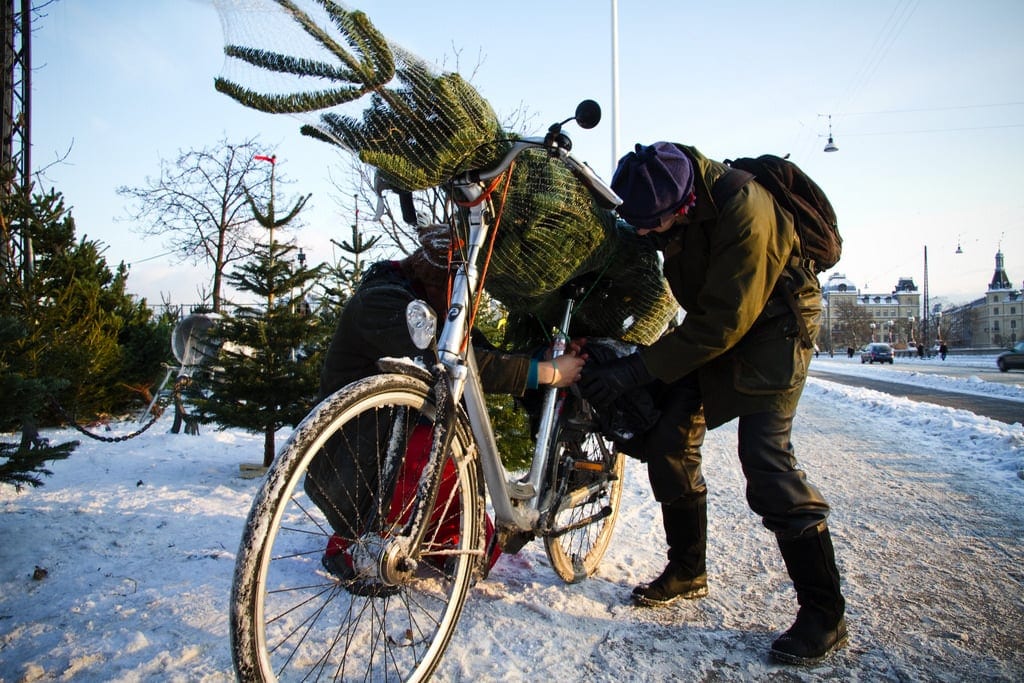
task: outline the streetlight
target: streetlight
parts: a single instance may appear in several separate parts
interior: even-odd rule
[[[894,321],[890,320],[887,322],[889,329],[889,343],[892,344],[893,342],[893,331]]]
[[[871,332],[871,342],[875,342],[875,335],[874,333],[876,328],[876,324],[873,322],[869,324],[869,325]]]
[[[829,153],[835,152],[839,149],[837,145],[835,145],[832,133],[831,118],[831,113],[828,116],[828,126],[829,132],[826,146],[825,146],[823,151]]]
[[[908,318],[909,334],[909,338],[911,343],[916,345],[914,334],[914,328],[915,320],[914,316],[909,316]]]

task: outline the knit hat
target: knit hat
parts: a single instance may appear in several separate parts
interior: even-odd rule
[[[619,216],[638,229],[657,228],[663,217],[680,209],[689,200],[693,190],[693,167],[689,158],[674,144],[667,142],[656,142],[648,147],[637,143],[634,150],[621,158],[611,181],[612,188],[624,201],[618,208]]]

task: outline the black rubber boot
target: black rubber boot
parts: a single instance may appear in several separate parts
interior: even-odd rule
[[[644,606],[666,606],[680,599],[697,599],[708,595],[706,570],[707,512],[706,495],[695,499],[685,500],[662,506],[663,521],[669,548],[668,555],[670,561],[659,577],[650,583],[636,587],[632,593],[632,599],[636,604]]]
[[[845,602],[840,589],[840,577],[836,566],[833,546],[828,529],[823,523],[816,531],[795,539],[778,539],[779,546],[795,588],[800,606],[795,623],[774,642],[771,648],[772,656],[785,663],[808,665],[819,663],[846,644],[848,635],[845,617]]]

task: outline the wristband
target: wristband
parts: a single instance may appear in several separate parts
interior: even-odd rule
[[[537,359],[531,359],[527,379],[527,389],[534,389],[538,388],[538,363]]]

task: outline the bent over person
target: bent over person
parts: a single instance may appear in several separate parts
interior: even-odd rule
[[[818,662],[846,643],[845,605],[827,522],[830,507],[798,466],[789,436],[814,346],[802,340],[815,336],[821,317],[821,292],[816,276],[803,263],[792,217],[761,185],[750,181],[716,207],[711,188],[728,170],[728,166],[706,158],[694,148],[661,141],[648,146],[639,145],[619,161],[611,187],[624,199],[618,214],[664,253],[663,271],[673,293],[687,314],[680,325],[650,346],[606,364],[585,366],[580,386],[584,394],[599,406],[638,386],[648,385],[663,415],[635,448],[646,463],[654,495],[661,505],[669,560],[660,577],[632,591],[635,603],[653,606],[706,596],[707,487],[700,465],[705,432],[738,417],[738,456],[745,476],[747,503],[774,534],[797,594],[799,608],[794,625],[772,643],[771,654],[784,662],[806,664]]]
[[[351,382],[379,373],[376,362],[381,358],[419,357],[426,354],[412,343],[406,321],[406,306],[416,298],[425,301],[442,317],[447,307],[448,261],[451,238],[448,225],[430,225],[419,228],[420,247],[402,260],[378,262],[369,268],[343,309],[330,344],[321,376],[320,400]],[[369,457],[377,458],[376,448],[366,443],[361,454],[359,437],[351,438],[352,449],[329,444],[327,451],[312,460],[304,485],[305,491],[325,515],[334,532],[323,559],[324,567],[343,580],[351,591],[371,590],[355,582],[348,547],[361,533],[359,520],[364,519],[373,483],[368,480],[379,468],[377,462],[362,462]],[[577,382],[584,360],[572,351],[548,361],[528,354],[507,354],[490,347],[481,334],[474,332],[473,342],[481,383],[486,392],[522,396],[526,390],[548,384],[563,388]],[[421,469],[429,448],[430,429],[415,430],[406,451],[405,468],[419,457]],[[489,558],[492,565],[499,553],[496,549]],[[443,529],[446,520],[435,520]]]

